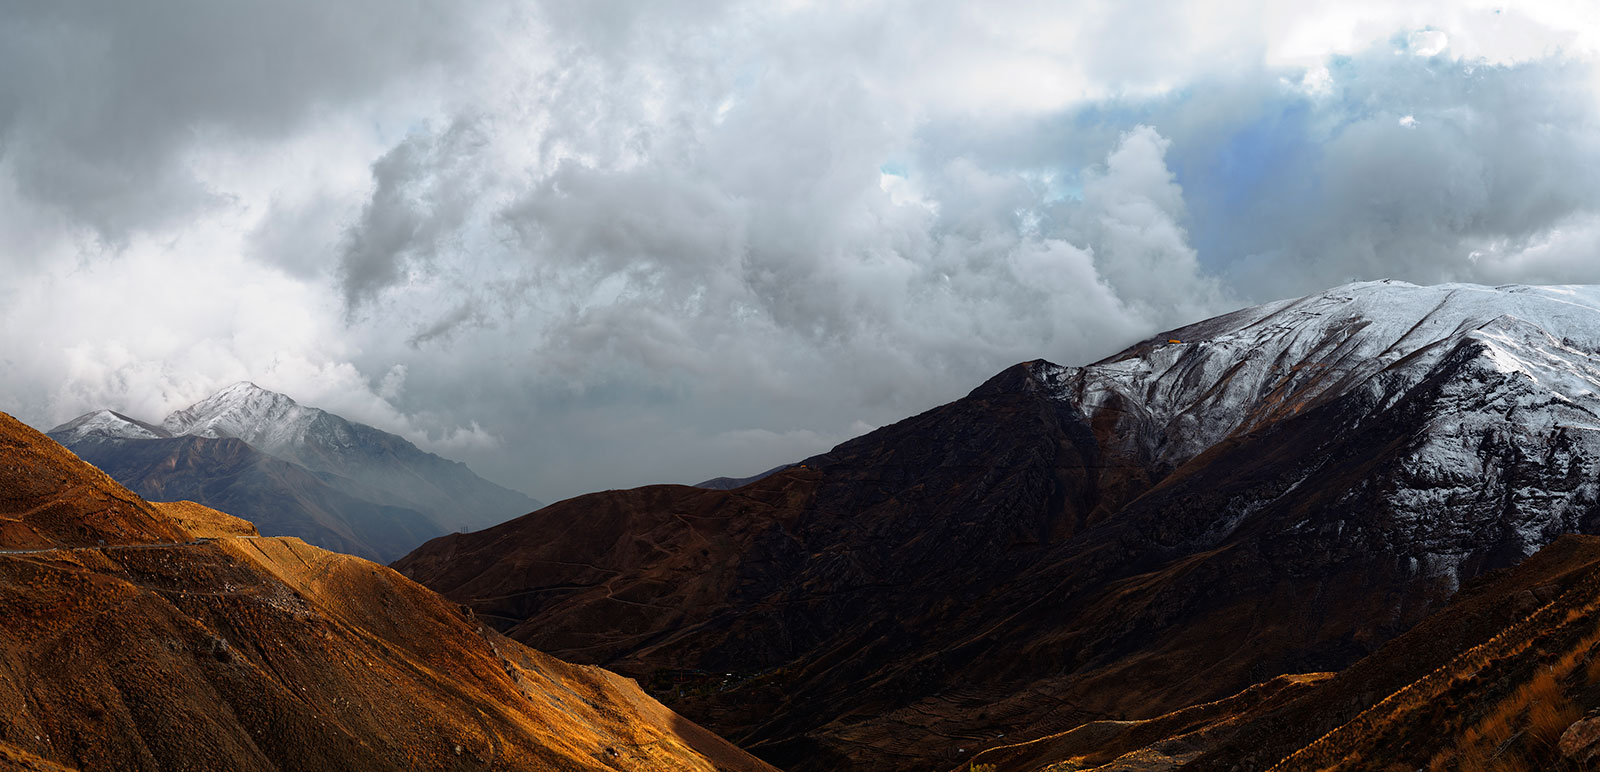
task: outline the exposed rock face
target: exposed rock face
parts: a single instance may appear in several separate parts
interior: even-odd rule
[[[251,518],[269,535],[298,536],[325,548],[389,561],[435,535],[465,528],[481,528],[536,509],[540,503],[475,476],[465,465],[422,451],[402,438],[296,402],[289,397],[241,382],[167,417],[158,427],[108,410],[94,411],[51,430],[50,436],[147,498],[158,500],[191,499]]]
[[[0,413],[0,679],[0,768],[49,770],[435,770],[713,770],[773,772],[771,768],[661,706],[625,679],[597,668],[570,665],[498,635],[459,607],[382,566],[308,546],[298,539],[258,537],[244,521],[189,503],[149,504],[38,433]]]
[[[1519,561],[1562,533],[1599,530],[1600,288],[1420,287],[1382,281],[1249,309],[1164,334],[1087,368],[1030,362],[1007,369],[963,399],[843,444],[833,451],[730,492],[662,486],[579,497],[483,532],[442,536],[395,564],[401,571],[472,607],[520,640],[639,676],[680,709],[792,769],[940,769],[987,744],[1053,734],[1094,719],[1143,719],[1232,694],[1279,674],[1342,669],[1414,625],[1473,576]]]
[[[1600,753],[1600,718],[1591,717],[1577,721],[1567,727],[1560,736],[1557,749],[1562,759],[1572,764],[1584,766],[1590,765]]]

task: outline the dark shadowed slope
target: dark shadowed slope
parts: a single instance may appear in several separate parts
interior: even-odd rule
[[[513,636],[564,656],[636,674],[678,709],[791,769],[944,769],[983,747],[1052,735],[1090,721],[1145,719],[1234,694],[1281,674],[1338,670],[1355,662],[1437,609],[1465,579],[1514,563],[1561,534],[1600,526],[1600,293],[1592,288],[1497,288],[1369,283],[1241,311],[1160,336],[1087,368],[1029,362],[1000,373],[966,398],[845,443],[829,453],[730,492],[663,486],[578,497],[484,532],[442,536],[394,565],[483,614]]]
[[[247,523],[191,503],[148,504],[37,432],[0,413],[0,649],[0,766],[17,769],[136,770],[202,769],[253,770],[771,770],[751,757],[662,707],[629,681],[594,667],[568,665],[487,630],[460,608],[382,566],[308,546],[298,539],[257,537]]]
[[[1248,735],[1270,740],[1257,746],[1282,749],[1281,726],[1301,718],[1311,721],[1294,734],[1304,745],[1270,768],[1277,771],[1390,769],[1534,771],[1588,770],[1600,759],[1600,650],[1600,539],[1566,536],[1518,568],[1423,623],[1330,684],[1326,694],[1310,696],[1305,705],[1295,705]],[[1237,742],[1195,768],[1229,769],[1241,754]],[[1352,694],[1360,686],[1364,698],[1377,688],[1381,698],[1359,713],[1350,709]],[[1514,621],[1498,629],[1483,623],[1508,611],[1522,612]],[[1348,718],[1315,738],[1307,730],[1327,725],[1332,717]],[[1392,676],[1403,672],[1412,678],[1395,687]]]
[[[1576,597],[1593,594],[1596,571],[1600,569],[1600,538],[1566,535],[1514,568],[1497,571],[1476,579],[1445,607],[1340,674],[1282,676],[1220,701],[1193,706],[1147,721],[1098,721],[1037,740],[996,747],[976,755],[969,765],[993,765],[994,772],[1149,772],[1179,768],[1189,772],[1266,769],[1292,756],[1285,769],[1323,769],[1325,765],[1312,760],[1335,746],[1356,753],[1352,769],[1581,769],[1581,765],[1565,764],[1551,739],[1570,728],[1580,710],[1600,703],[1596,672],[1579,676],[1571,666],[1557,682],[1564,688],[1542,695],[1550,712],[1493,709],[1494,705],[1535,682],[1545,685],[1538,671],[1566,653],[1542,625],[1557,617],[1542,607],[1571,608]],[[1493,763],[1484,764],[1493,751],[1472,758],[1457,751],[1471,720],[1391,725],[1387,705],[1456,669],[1464,654],[1509,637],[1528,642],[1531,629],[1540,642],[1512,647],[1500,679],[1469,680],[1427,714],[1435,718],[1450,714],[1496,716],[1507,722],[1497,733],[1481,734],[1501,751]],[[1382,723],[1393,736],[1383,737],[1358,731]],[[1410,735],[1409,750],[1397,735]]]

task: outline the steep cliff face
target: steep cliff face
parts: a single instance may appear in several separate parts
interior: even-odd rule
[[[1596,530],[1600,427],[1600,289],[1425,287],[1379,281],[1245,310],[1158,336],[1094,365],[1071,369],[1036,360],[1010,368],[955,402],[843,444],[830,452],[730,492],[664,486],[580,497],[486,531],[438,538],[395,564],[403,572],[478,610],[515,638],[640,676],[673,704],[780,763],[803,771],[845,762],[867,769],[946,769],[986,744],[1053,734],[1094,719],[1146,718],[1236,693],[1279,674],[1339,670],[1416,624],[1473,576],[1517,562],[1563,533]]]
[[[658,704],[632,682],[598,668],[570,665],[500,636],[451,603],[380,565],[311,547],[298,539],[262,537],[245,521],[188,502],[149,504],[47,438],[0,413],[0,705],[0,768],[49,770],[284,770],[505,769],[771,771],[769,767]]]

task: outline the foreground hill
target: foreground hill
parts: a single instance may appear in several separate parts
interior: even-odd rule
[[[389,561],[429,538],[455,530],[485,527],[538,508],[539,502],[476,476],[464,465],[423,451],[402,438],[296,402],[289,397],[241,382],[167,417],[159,426],[107,410],[93,411],[49,431],[50,436],[144,497],[154,500],[189,499],[250,518],[269,535],[297,536],[324,548]]]
[[[54,770],[395,770],[771,770],[766,765],[664,708],[629,681],[597,668],[570,665],[501,637],[437,595],[376,564],[312,547],[297,539],[259,537],[247,522],[192,503],[149,504],[47,438],[0,413],[0,619],[0,768]]]
[[[485,531],[436,538],[394,566],[470,607],[514,637],[558,654],[637,675],[678,709],[791,769],[947,769],[982,748],[1054,735],[1092,721],[1148,719],[1242,692],[1277,675],[1343,669],[1415,625],[1476,575],[1518,562],[1563,533],[1600,530],[1600,289],[1430,286],[1377,281],[1244,310],[1158,336],[1087,368],[1027,362],[995,376],[967,397],[843,444],[833,451],[729,492],[666,485],[579,497]]]

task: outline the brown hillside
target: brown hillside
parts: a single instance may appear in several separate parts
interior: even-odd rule
[[[191,537],[182,528],[102,472],[84,462],[64,448],[6,414],[0,412],[0,549],[19,549],[106,544],[172,543],[188,541]]]
[[[1229,738],[1252,719],[1308,693],[1332,676],[1322,673],[1278,677],[1222,700],[1189,707],[1155,718],[1136,721],[1096,721],[1032,741],[997,747],[978,754],[956,772],[1162,772],[1179,767]]]
[[[1414,770],[1421,769],[1577,770],[1587,768],[1560,760],[1552,742],[1582,711],[1600,704],[1594,679],[1600,670],[1577,672],[1597,648],[1593,637],[1552,635],[1546,623],[1592,604],[1600,565],[1600,538],[1568,535],[1513,568],[1486,575],[1458,594],[1450,604],[1372,655],[1336,675],[1284,676],[1230,697],[1143,721],[1094,721],[1054,736],[988,749],[957,770],[991,769],[996,772],[1149,772],[1181,769],[1187,772],[1280,769]],[[1500,678],[1460,680],[1450,692],[1428,686],[1474,668],[1483,653],[1510,639],[1519,643],[1501,646]],[[1419,715],[1394,716],[1390,705],[1428,706]],[[1473,728],[1485,720],[1499,729]]]
[[[771,768],[662,707],[629,681],[598,668],[569,665],[488,631],[467,613],[385,567],[308,546],[297,539],[255,537],[243,521],[191,504],[152,506],[126,492],[40,435],[1,413],[0,511],[15,536],[0,557],[0,768],[102,770],[651,770],[666,769],[768,772]],[[100,533],[120,538],[100,547]]]
[[[1088,414],[1065,392],[1062,369],[1032,361],[1006,370],[964,398],[840,445],[828,453],[730,492],[662,485],[577,497],[482,532],[441,536],[393,566],[474,611],[512,637],[568,660],[600,665],[634,676],[675,709],[786,769],[938,770],[951,768],[981,749],[1054,735],[1095,720],[1145,720],[1227,697],[1280,674],[1341,671],[1442,607],[1456,583],[1522,559],[1508,522],[1544,513],[1538,499],[1473,488],[1422,513],[1401,509],[1392,491],[1435,492],[1438,481],[1420,478],[1410,456],[1438,415],[1453,415],[1457,385],[1478,383],[1478,349],[1463,344],[1441,359],[1428,378],[1376,412],[1369,393],[1358,390],[1232,435],[1174,469],[1150,450],[1166,430],[1145,427],[1138,404],[1110,398]],[[1482,462],[1519,486],[1568,491],[1578,466],[1547,464],[1518,448],[1489,443]],[[1600,508],[1581,499],[1552,528],[1600,528]],[[1445,551],[1455,560],[1448,572],[1431,567]],[[1482,503],[1509,500],[1510,514]]]
[[[1265,769],[1353,719],[1388,696],[1429,675],[1465,652],[1491,639],[1581,583],[1600,566],[1600,537],[1566,535],[1515,567],[1487,574],[1463,589],[1447,606],[1312,692],[1256,716],[1227,741],[1207,753],[1186,768],[1195,772],[1225,772],[1236,768]]]
[[[1594,769],[1600,758],[1600,732],[1590,731],[1586,742],[1572,743],[1585,733],[1574,725],[1600,708],[1600,538],[1567,536],[1528,562],[1567,568],[1550,582],[1510,597],[1528,615],[1471,645],[1463,645],[1440,665],[1390,693],[1368,709],[1270,767],[1276,772],[1320,770],[1447,770],[1520,772]],[[1453,605],[1432,619],[1431,630],[1419,628],[1373,656],[1379,666],[1395,660],[1424,665],[1440,643],[1426,634],[1476,626]],[[1491,584],[1512,584],[1521,577],[1512,571],[1510,580]],[[1570,727],[1577,731],[1563,744],[1563,736]]]

